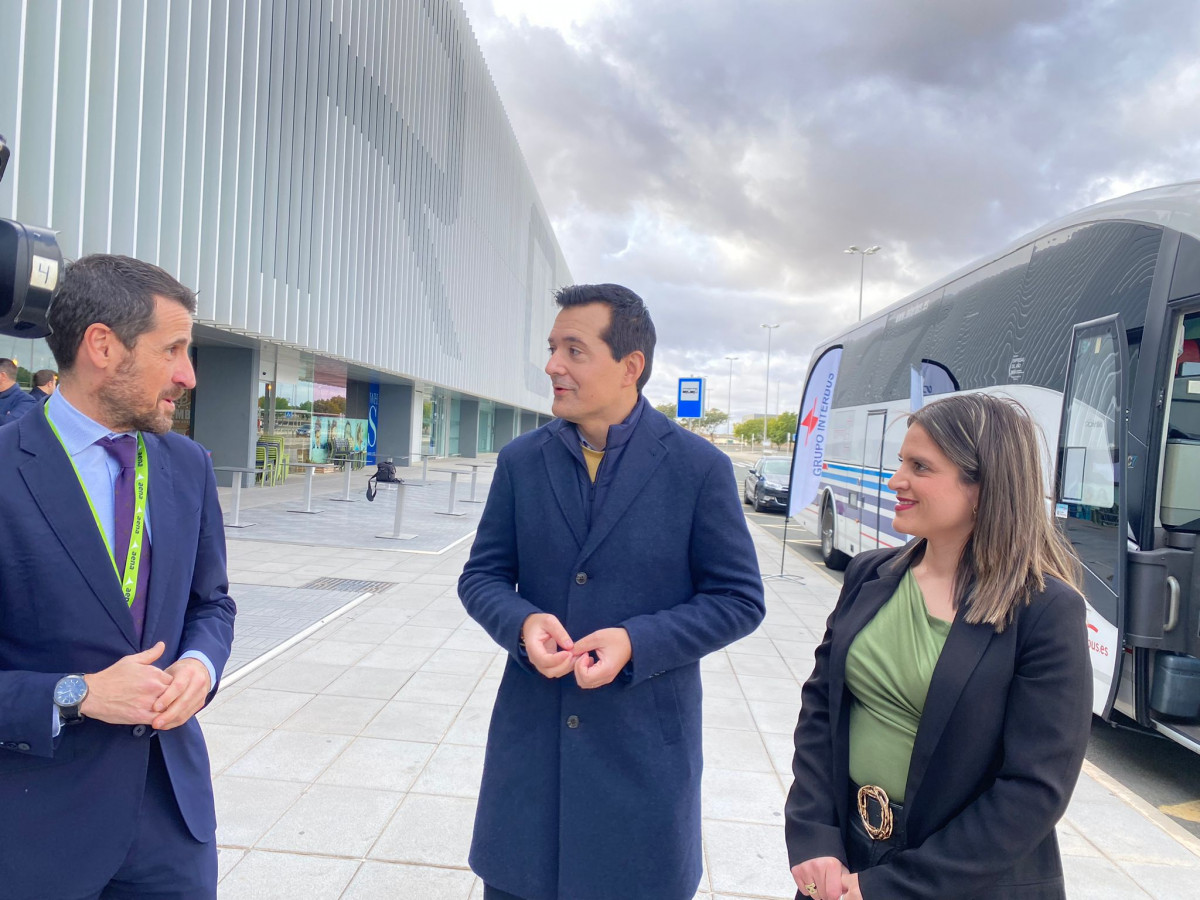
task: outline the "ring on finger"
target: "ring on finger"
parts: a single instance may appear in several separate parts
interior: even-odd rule
[[[817,886],[815,882],[809,882],[803,887],[806,893],[813,897],[817,897]]]

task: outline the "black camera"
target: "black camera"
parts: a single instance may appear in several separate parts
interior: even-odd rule
[[[44,337],[50,333],[47,317],[57,289],[63,265],[62,255],[55,234],[50,230],[27,225],[9,219],[0,219],[0,335],[33,339]],[[11,154],[4,138],[0,135],[0,182]]]

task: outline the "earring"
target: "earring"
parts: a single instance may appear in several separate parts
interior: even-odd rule
[[[973,506],[972,513],[973,513],[973,517],[977,515],[977,506]]]

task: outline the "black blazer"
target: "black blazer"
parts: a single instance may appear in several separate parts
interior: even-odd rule
[[[1066,896],[1054,826],[1065,810],[1079,774],[1090,729],[1092,678],[1087,650],[1084,600],[1061,581],[1048,578],[1045,590],[1018,611],[1015,622],[998,635],[990,625],[971,625],[957,614],[932,677],[909,768],[905,801],[908,847],[881,865],[859,873],[863,900],[930,900],[934,898],[1019,898],[1057,900]],[[791,866],[824,855],[846,860],[845,842],[850,814],[849,745],[849,692],[845,684],[846,655],[853,639],[894,592],[907,567],[890,548],[858,555],[848,567],[844,587],[817,652],[814,672],[803,688],[802,706],[795,734],[794,781],[786,803],[786,838]]]

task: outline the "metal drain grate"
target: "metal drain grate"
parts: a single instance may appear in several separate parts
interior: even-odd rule
[[[359,580],[339,578],[323,577],[302,585],[300,589],[338,591],[362,593],[363,592],[380,593],[397,584],[391,582]]]

